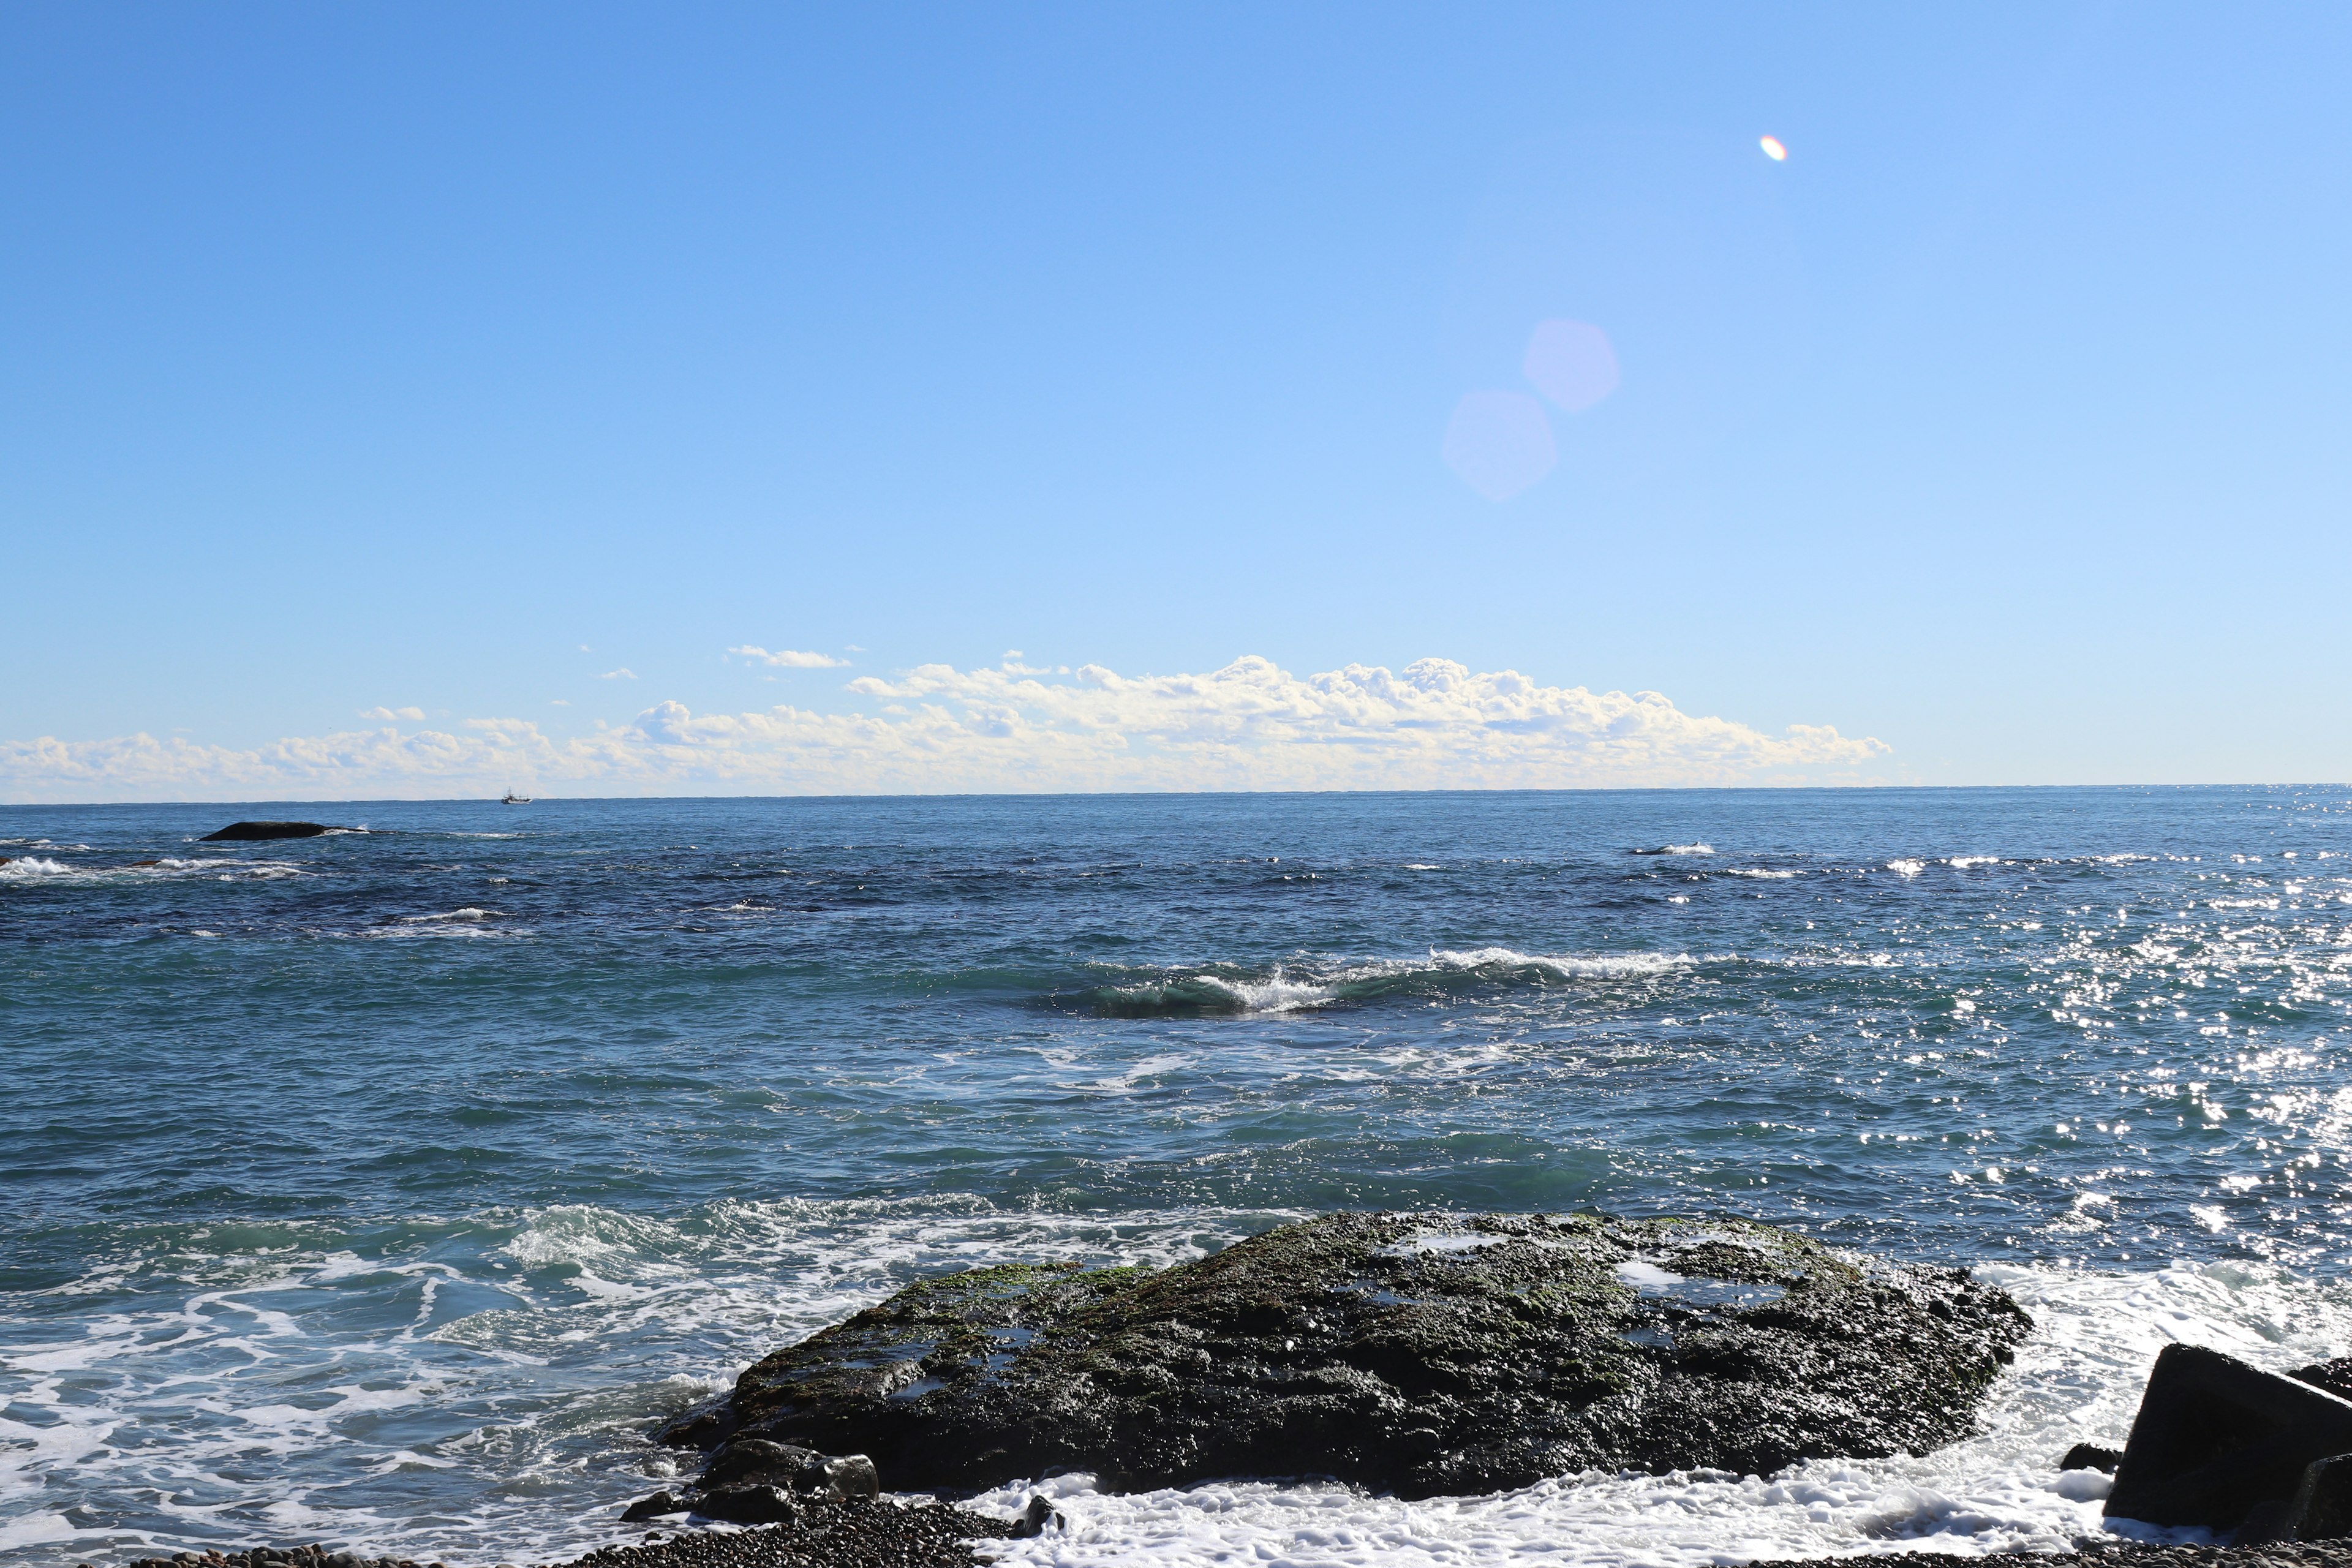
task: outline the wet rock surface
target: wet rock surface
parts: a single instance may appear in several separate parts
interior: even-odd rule
[[[2342,1397],[2352,1399],[2352,1356],[2295,1369],[2287,1375]]]
[[[2211,1349],[2175,1342],[2157,1357],[2105,1509],[2106,1517],[2236,1532],[2241,1542],[2281,1537],[2312,1539],[2335,1532],[2347,1506],[2338,1500],[2347,1477],[2331,1474],[2321,1463],[2352,1452],[2352,1404],[2304,1374],[2275,1375]]]
[[[1760,1475],[1809,1457],[1928,1451],[1968,1432],[1975,1402],[2032,1325],[2009,1297],[1955,1270],[1898,1267],[1833,1253],[1797,1235],[1747,1221],[1340,1213],[1267,1233],[1204,1259],[1165,1270],[1007,1265],[930,1279],[750,1367],[727,1400],[675,1423],[665,1440],[714,1450],[709,1475],[751,1439],[872,1458],[893,1490],[970,1490],[1068,1470],[1092,1470],[1106,1486],[1136,1489],[1223,1476],[1326,1475],[1408,1498],[1499,1490],[1587,1468],[1715,1468]]]
[[[793,1521],[811,1504],[878,1497],[880,1479],[871,1460],[862,1454],[835,1458],[803,1447],[747,1436],[730,1444],[707,1464],[699,1478],[681,1492],[659,1491],[633,1504],[619,1517],[627,1523],[680,1514],[741,1523],[774,1523]]]

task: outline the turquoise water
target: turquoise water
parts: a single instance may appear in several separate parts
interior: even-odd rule
[[[2334,1291],[2347,1267],[2345,1157],[2352,1142],[2352,793],[2340,788],[677,801],[0,809],[0,1563],[100,1560],[267,1534],[488,1562],[611,1539],[610,1510],[660,1473],[641,1428],[766,1349],[929,1270],[987,1256],[1183,1258],[1301,1212],[1340,1206],[1733,1211],[1903,1256],[2122,1282],[2168,1268],[2259,1270],[2265,1289]],[[194,841],[230,819],[306,815],[368,832],[237,847]]]

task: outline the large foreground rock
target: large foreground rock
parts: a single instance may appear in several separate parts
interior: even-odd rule
[[[1833,1253],[1799,1236],[1747,1221],[1340,1213],[1268,1233],[1170,1270],[1006,1265],[934,1279],[756,1363],[722,1407],[677,1424],[667,1439],[705,1447],[756,1438],[872,1457],[891,1489],[974,1489],[1066,1470],[1091,1470],[1108,1487],[1138,1489],[1222,1476],[1325,1474],[1407,1497],[1496,1490],[1591,1467],[1767,1472],[1807,1457],[1927,1451],[1967,1432],[1977,1399],[2031,1326],[2021,1308],[1962,1271],[1895,1267]]]
[[[2158,1353],[2105,1508],[2105,1515],[2168,1526],[2202,1526],[2250,1539],[2337,1537],[2352,1530],[2352,1402],[2340,1394],[2342,1362],[2305,1368],[2288,1375],[2273,1374],[2211,1349],[2174,1342]]]

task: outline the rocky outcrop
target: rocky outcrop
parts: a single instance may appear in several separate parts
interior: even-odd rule
[[[330,832],[349,832],[353,830],[312,823],[286,821],[241,821],[205,836],[199,841],[255,841],[299,838],[320,836]]]
[[[2105,1509],[2105,1515],[2168,1526],[2202,1526],[2246,1542],[2336,1538],[2352,1530],[2352,1401],[2332,1391],[2346,1363],[2339,1361],[2279,1376],[2210,1349],[2175,1342],[2158,1355]]]
[[[723,1473],[751,1441],[870,1455],[894,1490],[971,1490],[1067,1470],[1094,1471],[1102,1485],[1133,1489],[1221,1476],[1324,1474],[1407,1497],[1497,1490],[1591,1467],[1768,1472],[1807,1457],[1927,1451],[1969,1431],[1974,1403],[2031,1326],[2021,1308],[1958,1270],[1896,1267],[1833,1252],[1794,1234],[1746,1221],[1340,1213],[1267,1233],[1192,1263],[1164,1270],[1006,1264],[930,1279],[751,1366],[722,1405],[673,1425],[667,1440],[716,1449],[705,1476]]]
[[[835,1458],[801,1447],[746,1436],[728,1445],[683,1494],[662,1491],[631,1505],[621,1516],[623,1521],[638,1521],[683,1513],[741,1523],[793,1522],[810,1505],[879,1496],[879,1480],[874,1463],[863,1454]]]

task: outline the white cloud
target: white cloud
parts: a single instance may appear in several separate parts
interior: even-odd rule
[[[551,701],[551,705],[557,706],[571,706],[570,700],[557,699]]]
[[[624,667],[599,675],[596,679],[608,680],[618,679],[635,680],[639,679],[633,671]]]
[[[729,654],[772,666],[806,668],[846,668],[849,661],[813,651],[787,650],[772,651],[754,646],[750,645],[728,648]]]
[[[382,729],[285,740],[247,751],[140,735],[104,741],[0,742],[0,796],[16,800],[387,796],[496,793],[509,783],[574,785],[578,794],[808,793],[1213,789],[1492,788],[1875,782],[1890,749],[1824,726],[1797,725],[1776,736],[1727,719],[1685,714],[1663,695],[1543,686],[1511,670],[1478,673],[1450,660],[1424,659],[1398,671],[1360,665],[1300,678],[1260,658],[1244,658],[1212,673],[1129,678],[1091,664],[1065,679],[1013,668],[961,670],[941,664],[847,683],[874,710],[824,712],[785,704],[758,711],[697,715],[676,700],[655,703],[628,724],[567,740],[549,737],[520,718],[467,720],[459,734]]]
[[[363,719],[387,721],[422,721],[426,716],[421,708],[411,706],[394,709],[379,706],[373,709],[360,711],[359,716]]]

